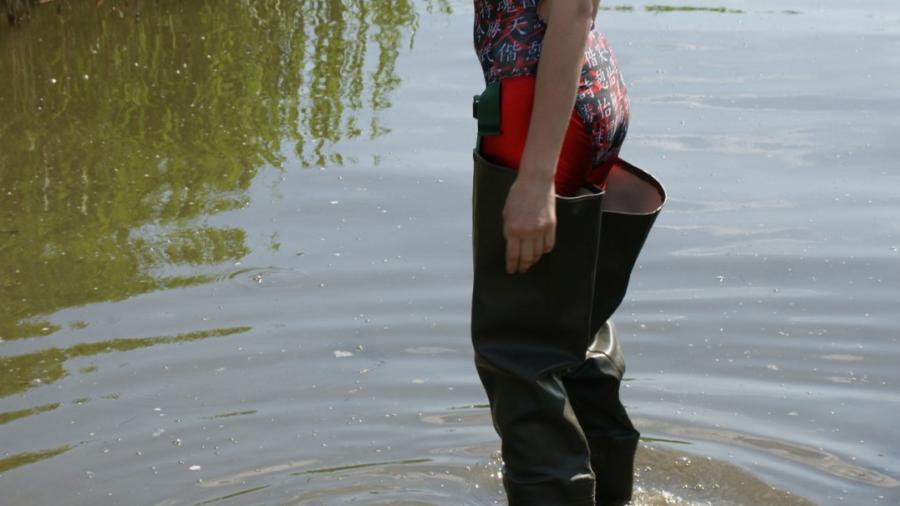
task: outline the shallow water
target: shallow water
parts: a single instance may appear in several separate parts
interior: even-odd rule
[[[396,505],[503,504],[497,440],[472,361],[468,330],[470,283],[470,174],[474,127],[468,104],[483,83],[471,44],[471,5],[466,1],[271,3],[209,1],[146,4],[57,2],[42,6],[17,28],[0,25],[0,468],[0,504],[9,505],[391,504]],[[897,429],[900,285],[899,175],[890,169],[900,150],[900,9],[888,1],[693,3],[674,7],[726,8],[726,12],[648,8],[649,4],[607,4],[597,20],[615,49],[632,99],[632,123],[622,156],[656,174],[671,195],[643,254],[615,323],[624,336],[629,376],[623,396],[644,438],[639,454],[636,504],[897,504],[900,500],[900,433]]]

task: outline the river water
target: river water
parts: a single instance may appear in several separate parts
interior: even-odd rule
[[[13,27],[0,23],[0,503],[4,505],[503,505],[498,442],[472,360],[468,323],[471,283],[471,97],[484,85],[471,44],[472,5],[462,0],[269,2],[161,0],[157,2],[50,2]],[[894,170],[900,145],[900,8],[886,0],[761,2],[606,4],[596,20],[616,51],[632,100],[631,128],[621,156],[657,175],[671,196],[642,254],[625,302],[615,318],[629,363],[623,398],[641,433],[635,505],[900,504],[900,367],[900,223],[900,173]]]

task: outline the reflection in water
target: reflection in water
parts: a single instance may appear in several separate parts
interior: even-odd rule
[[[740,9],[734,9],[722,7],[710,7],[688,6],[653,5],[645,5],[644,7],[646,11],[651,12],[705,12],[724,13],[741,14],[745,12]]]
[[[28,464],[51,458],[70,450],[74,446],[70,445],[65,445],[60,447],[34,452],[28,452],[11,455],[0,459],[0,474],[12,469]]]
[[[23,392],[34,387],[55,382],[67,375],[67,371],[63,366],[64,362],[70,358],[90,356],[115,351],[126,351],[163,344],[195,341],[212,337],[228,336],[249,331],[251,327],[235,327],[192,332],[173,336],[160,336],[141,338],[121,338],[97,342],[76,344],[67,348],[52,347],[26,354],[10,356],[0,356],[0,398]],[[0,420],[14,415],[6,413],[0,415]],[[36,414],[33,407],[28,414]]]
[[[745,14],[745,10],[722,7],[688,6],[678,6],[653,4],[643,6],[644,11],[654,13],[687,12],[742,14]],[[617,5],[603,5],[599,6],[600,11],[635,12],[635,7],[631,5],[623,4]],[[780,11],[768,10],[762,12],[769,13],[795,15],[800,13],[800,11],[789,9],[785,9]]]
[[[417,459],[407,459],[394,461],[378,462],[372,462],[357,464],[350,464],[346,465],[314,469],[291,473],[293,475],[298,475],[322,473],[332,473],[352,469],[356,469],[368,467],[382,466],[389,464],[395,465],[400,464],[414,464],[418,463],[431,462],[433,459],[425,458],[421,458]]]
[[[192,506],[200,506],[229,499],[268,488],[268,485],[263,485],[261,486],[253,487],[245,489],[232,493],[223,496],[217,497],[204,501],[195,504]]]
[[[6,19],[9,24],[14,24],[27,17],[31,10],[32,4],[34,0],[0,0],[0,11],[5,12]]]
[[[674,425],[662,421],[649,419],[640,419],[640,426],[646,429],[684,437],[688,439],[715,441],[748,448],[776,455],[781,458],[813,467],[837,477],[858,481],[874,486],[890,488],[900,487],[900,481],[873,469],[869,469],[844,460],[838,456],[823,449],[810,447],[799,443],[760,436],[754,436],[724,429]]]
[[[30,408],[0,413],[0,425],[5,424],[17,419],[23,418],[45,412],[55,410],[60,406],[59,401]]]
[[[207,417],[202,418],[209,419],[228,418],[228,417],[248,415],[257,413],[257,410],[245,410],[243,411],[229,412]]]
[[[389,130],[380,123],[378,112],[390,106],[389,94],[400,84],[394,67],[408,26],[416,27],[418,17],[411,2],[371,3],[360,0],[262,3],[247,0],[182,2],[171,0],[151,3],[107,2],[96,8],[93,2],[56,3],[38,9],[18,27],[0,26],[0,173],[0,341],[51,334],[62,327],[45,319],[59,309],[103,301],[112,301],[155,290],[203,283],[215,279],[213,269],[249,254],[245,229],[204,224],[205,217],[247,205],[249,185],[262,165],[282,166],[289,149],[304,167],[343,163],[344,159],[334,146],[343,139],[367,136],[373,139]],[[434,0],[440,10],[450,10],[446,0]]]

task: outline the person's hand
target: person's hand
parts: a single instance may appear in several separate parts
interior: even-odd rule
[[[567,129],[579,86],[585,49],[599,0],[573,0],[547,2],[542,0],[547,27],[542,42],[540,63],[537,68],[533,106],[525,145],[522,154],[516,179],[511,188],[503,208],[504,234],[507,243],[506,268],[507,273],[525,272],[555,246],[556,225],[554,177],[559,155]]]
[[[555,189],[552,179],[529,177],[520,171],[511,187],[506,199],[502,214],[504,223],[503,232],[506,239],[506,272],[510,274],[517,272],[525,272],[538,261],[541,255],[550,251],[554,247],[556,227],[555,200]]]

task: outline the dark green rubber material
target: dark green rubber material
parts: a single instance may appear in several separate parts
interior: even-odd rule
[[[478,120],[478,137],[488,135],[498,135],[502,132],[500,128],[501,122],[501,91],[500,80],[498,79],[487,85],[481,94],[473,96],[473,117]]]
[[[605,193],[587,184],[579,196],[556,198],[557,229],[555,246],[525,273],[506,274],[502,211],[509,188],[516,176],[515,170],[485,160],[476,148],[473,152],[473,280],[471,332],[476,368],[489,400],[493,424],[501,440],[503,483],[510,506],[614,505],[627,503],[632,494],[634,457],[639,437],[618,397],[625,362],[612,324],[607,322],[623,298],[632,268],[666,196],[660,184],[649,175],[624,161],[620,164],[631,187],[617,202],[629,201],[632,192],[652,193],[659,205],[643,212],[607,207],[611,195],[622,196],[612,180]]]

